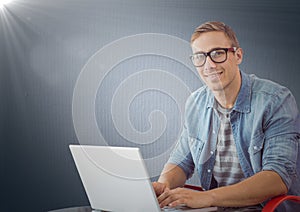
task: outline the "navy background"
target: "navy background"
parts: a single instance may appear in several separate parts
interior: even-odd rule
[[[76,80],[83,66],[94,53],[105,45],[121,37],[147,32],[169,34],[188,41],[195,27],[208,20],[220,20],[231,26],[236,32],[245,54],[241,69],[248,73],[254,73],[260,77],[267,78],[284,85],[292,91],[299,105],[300,104],[299,41],[300,5],[299,1],[266,1],[213,0],[207,1],[199,0],[159,0],[149,1],[131,0],[127,1],[117,0],[50,0],[16,0],[1,11],[0,34],[0,48],[1,138],[0,156],[1,184],[1,211],[44,211],[59,208],[81,205],[89,205],[68,149],[68,144],[77,142],[72,120],[72,96]],[[191,82],[191,87],[196,90],[197,82]],[[109,139],[111,131],[107,131],[106,135]],[[156,98],[151,94],[149,98]]]

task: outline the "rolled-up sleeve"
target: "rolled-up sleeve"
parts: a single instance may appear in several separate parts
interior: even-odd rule
[[[188,142],[188,139],[187,130],[185,126],[180,137],[174,149],[171,154],[169,159],[167,163],[174,164],[178,166],[183,170],[186,175],[187,179],[191,177],[193,174],[195,165],[194,164],[190,150]]]
[[[292,182],[297,176],[297,159],[299,162],[299,148],[300,137],[299,114],[296,102],[293,96],[288,89],[279,90],[277,96],[272,98],[273,102],[269,105],[269,109],[266,114],[265,136],[264,149],[262,161],[262,170],[272,170],[278,173],[289,189]]]
[[[263,157],[263,170],[270,170],[274,171],[281,176],[281,177],[288,189],[292,186],[292,181],[297,177],[297,173],[296,169],[298,156],[299,146],[299,136],[293,135],[283,135],[281,136],[277,136],[269,139],[265,141],[265,145]]]

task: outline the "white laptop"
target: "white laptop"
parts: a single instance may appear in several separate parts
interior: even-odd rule
[[[162,211],[158,203],[142,157],[139,148],[120,147],[100,146],[76,145],[69,145],[70,149],[90,203],[92,209],[98,211],[131,212],[157,212]],[[191,211],[195,212],[206,211],[217,211],[217,207],[213,207],[202,209],[192,209],[181,207],[174,209],[167,208],[163,211]]]

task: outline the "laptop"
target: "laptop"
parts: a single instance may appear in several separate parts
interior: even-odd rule
[[[213,207],[201,209],[191,209],[186,207],[170,208],[160,208],[139,148],[102,146],[76,145],[70,145],[69,147],[84,187],[92,209],[96,211],[133,212],[149,212],[172,211],[191,211],[195,212],[206,211],[217,211],[217,207]]]

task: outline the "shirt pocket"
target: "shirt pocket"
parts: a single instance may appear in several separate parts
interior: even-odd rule
[[[248,147],[248,151],[250,158],[250,160],[254,173],[256,173],[262,170],[262,157],[264,144],[265,136],[263,133],[260,134],[251,139],[249,149]]]

